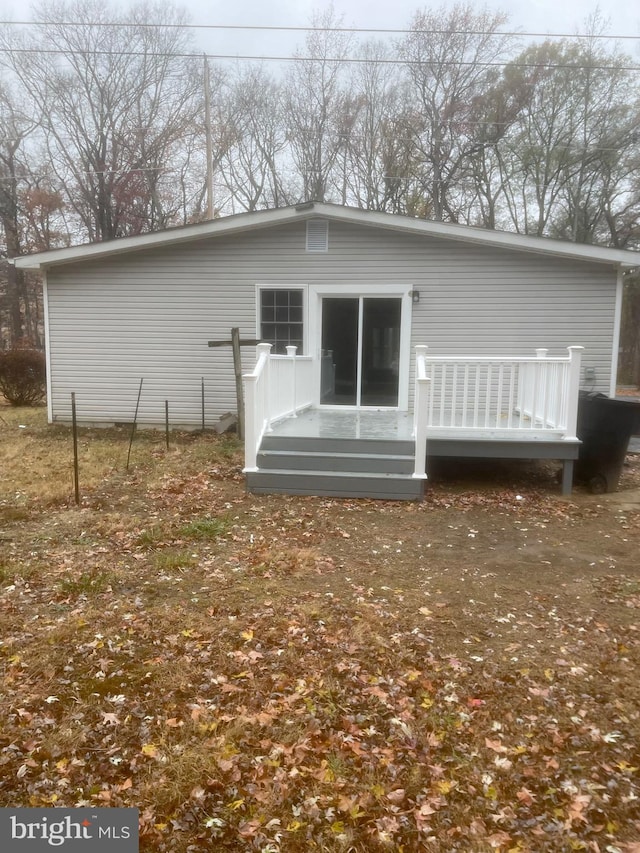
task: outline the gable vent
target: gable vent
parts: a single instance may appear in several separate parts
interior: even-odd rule
[[[321,219],[310,219],[307,221],[306,244],[306,252],[328,252],[328,221]]]

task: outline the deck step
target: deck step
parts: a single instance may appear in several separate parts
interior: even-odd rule
[[[414,456],[414,440],[401,439],[361,438],[295,436],[266,434],[263,438],[261,446],[261,451],[281,450],[307,452],[330,453],[352,453],[376,455],[401,455]]]
[[[415,464],[414,442],[405,438],[381,437],[362,438],[326,435],[293,435],[270,433],[264,436],[257,457],[257,471],[247,471],[247,486],[251,492],[363,498],[376,498],[392,500],[419,500],[423,497],[424,480],[412,476]]]
[[[393,474],[413,474],[415,456],[403,454],[382,454],[343,452],[296,451],[297,450],[260,450],[257,460],[258,469],[314,470],[312,471]]]
[[[423,495],[424,480],[413,477],[407,474],[387,474],[381,473],[338,471],[332,472],[312,470],[265,469],[247,473],[247,486],[252,493],[305,495],[384,499],[391,500],[420,500]]]

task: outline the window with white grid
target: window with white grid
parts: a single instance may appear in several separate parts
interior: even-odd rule
[[[260,291],[260,340],[272,344],[272,353],[279,354],[286,354],[286,347],[292,345],[297,347],[297,354],[303,354],[304,328],[304,291],[300,288],[296,289],[274,288],[262,287]]]

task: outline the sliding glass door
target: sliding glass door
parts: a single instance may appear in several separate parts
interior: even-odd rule
[[[402,299],[398,297],[331,297],[322,298],[321,389],[320,400],[322,404],[367,407],[398,407],[400,346]]]

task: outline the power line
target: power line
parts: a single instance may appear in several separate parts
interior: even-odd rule
[[[62,55],[63,56],[87,54],[94,56],[133,57],[143,57],[148,60],[155,58],[204,58],[222,61],[235,60],[265,62],[312,62],[342,64],[378,64],[408,66],[428,65],[430,63],[417,60],[389,59],[358,57],[332,57],[220,54],[201,53],[124,51],[108,51],[98,50],[76,51],[53,48],[4,48],[3,52],[10,54]],[[480,67],[485,68],[493,67],[498,68],[508,67],[528,69],[559,69],[605,71],[626,71],[635,72],[640,71],[640,65],[588,65],[569,63],[548,63],[542,62],[520,63],[508,61],[485,62],[456,60],[438,60],[438,66]]]
[[[334,33],[378,34],[405,35],[409,34],[430,35],[474,35],[485,36],[490,35],[512,37],[539,38],[567,38],[607,40],[640,40],[640,35],[621,35],[529,32],[513,31],[459,30],[439,29],[414,29],[343,27],[292,26],[244,25],[170,23],[147,23],[60,21],[56,22],[42,21],[0,21],[0,25],[35,26],[49,25],[74,27],[129,28],[166,29],[225,30],[269,32],[311,32]]]

